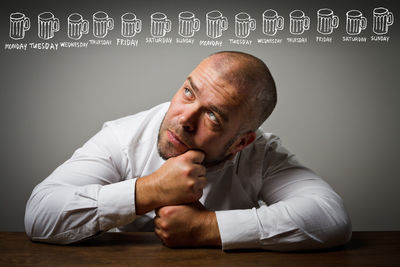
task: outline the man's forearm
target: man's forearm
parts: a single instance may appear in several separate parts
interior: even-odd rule
[[[157,192],[157,188],[154,183],[154,179],[151,178],[151,175],[137,179],[135,189],[135,209],[137,215],[142,215],[157,208],[161,206],[161,202],[159,198],[159,192]]]
[[[201,234],[203,236],[202,239],[202,245],[207,246],[218,246],[220,247],[222,245],[219,231],[218,224],[215,212],[211,211],[208,211],[206,216],[205,217],[203,225],[203,230]]]

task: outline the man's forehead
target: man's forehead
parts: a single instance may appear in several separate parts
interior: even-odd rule
[[[212,79],[212,82],[207,78],[197,76],[192,74],[187,77],[186,81],[198,95],[210,98],[216,103],[220,106],[222,106],[226,109],[233,108],[237,108],[242,105],[243,97],[240,97],[238,90],[227,81],[222,81],[219,79]]]

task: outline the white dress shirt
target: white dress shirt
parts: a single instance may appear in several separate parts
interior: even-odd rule
[[[299,164],[292,155],[282,146],[279,138],[273,134],[263,133],[259,130],[255,141],[236,155],[233,159],[207,169],[208,184],[205,188],[200,202],[209,210],[215,211],[221,238],[223,249],[256,248],[282,251],[323,248],[339,245],[348,241],[351,235],[351,223],[341,199],[330,186],[310,170]],[[25,226],[28,236],[35,241],[65,244],[82,240],[109,231],[153,231],[154,211],[141,216],[135,213],[135,185],[137,180],[156,171],[165,162],[159,155],[157,149],[158,130],[170,103],[164,103],[147,111],[105,123],[104,127],[34,189],[26,207]]]

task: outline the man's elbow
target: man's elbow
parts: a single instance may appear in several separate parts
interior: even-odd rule
[[[329,248],[343,245],[349,242],[351,238],[352,234],[352,224],[350,218],[347,213],[343,207],[342,212],[337,212],[335,217],[330,217],[330,223],[327,223],[321,231],[320,235],[321,248]]]
[[[30,198],[26,206],[24,220],[25,230],[28,237],[32,240],[36,237],[43,237],[44,235],[44,231],[43,227],[39,224],[37,223],[38,221],[37,207],[35,207],[31,201],[31,199]]]

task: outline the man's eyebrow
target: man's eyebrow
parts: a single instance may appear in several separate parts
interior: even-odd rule
[[[199,93],[199,91],[196,85],[195,86],[192,79],[189,75],[187,78],[187,80],[188,80],[191,87],[195,92],[195,93]]]
[[[210,110],[211,110],[216,113],[220,115],[219,116],[225,121],[228,121],[228,117],[227,113],[226,113],[219,108],[213,105],[211,107],[210,105]]]
[[[212,105],[208,108],[219,115],[224,121],[228,121],[228,117],[227,112],[225,112],[221,109],[218,107],[214,105]],[[189,76],[188,75],[187,79],[191,87],[195,92],[197,94],[199,94],[199,89],[197,87],[193,82],[192,78]]]

